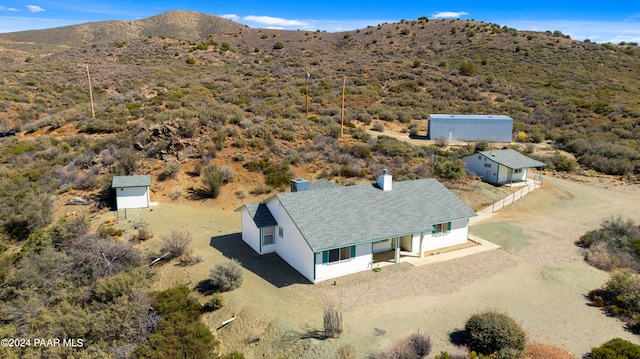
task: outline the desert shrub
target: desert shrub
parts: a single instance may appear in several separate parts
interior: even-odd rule
[[[355,139],[363,142],[367,142],[370,138],[371,137],[367,131],[363,128],[359,127],[355,128],[351,128],[347,130],[350,135]],[[339,131],[339,127],[334,127],[337,128]],[[338,137],[334,137],[336,138],[340,137],[339,136],[339,134]]]
[[[174,177],[179,173],[180,169],[180,163],[178,162],[169,162],[163,167],[162,171],[159,176],[159,179],[162,181],[172,178],[176,178]]]
[[[192,240],[191,232],[184,232],[172,231],[170,235],[162,236],[162,243],[161,254],[169,253],[165,259],[170,260],[179,257],[188,251],[190,244]]]
[[[342,315],[340,309],[332,306],[328,306],[324,309],[323,316],[323,321],[325,336],[329,338],[339,338],[339,337],[343,330]]]
[[[149,228],[149,224],[145,222],[140,220],[134,224],[134,229],[138,230],[136,236],[135,234],[135,239],[144,241],[149,239],[153,237],[153,235],[150,229]]]
[[[520,358],[526,345],[526,334],[519,324],[510,317],[505,314],[494,311],[486,311],[471,316],[467,321],[465,325],[465,342],[469,349],[484,354],[490,354],[503,352],[512,355],[511,358]]]
[[[465,177],[465,165],[462,160],[457,158],[453,159],[447,158],[440,156],[434,164],[433,162],[433,172],[435,175],[444,179],[455,180],[461,179]]]
[[[489,148],[489,144],[488,141],[484,140],[477,142],[475,146],[475,150],[476,152],[489,150],[487,149]]]
[[[425,357],[431,352],[432,344],[429,336],[418,331],[405,338],[397,341],[387,348],[372,355],[370,358],[375,359],[420,359]]]
[[[94,284],[91,296],[91,300],[105,303],[114,301],[117,298],[123,295],[133,295],[136,290],[143,288],[149,283],[149,277],[147,271],[142,267],[140,267],[128,272],[119,273],[113,276],[97,280]]]
[[[385,128],[383,124],[377,121],[373,124],[372,129],[373,130],[379,132],[384,132],[385,130]]]
[[[202,307],[195,299],[189,296],[190,291],[184,284],[161,292],[155,292],[151,294],[153,300],[153,308],[159,312],[162,317],[155,327],[154,332],[148,336],[148,340],[136,347],[131,354],[133,358],[217,358],[217,355],[214,350],[218,343],[209,329],[200,319]]]
[[[275,43],[273,47],[274,50],[278,50],[286,48],[285,47],[285,46],[284,42],[280,41],[279,41]]]
[[[116,164],[114,173],[121,175],[130,175],[134,174],[138,167],[138,162],[140,158],[140,154],[129,148],[124,148],[117,151],[117,156],[118,160]]]
[[[263,172],[265,176],[265,181],[266,185],[275,188],[282,186],[288,185],[292,179],[293,176],[290,170],[289,161],[284,160],[278,165],[271,163],[264,168]]]
[[[226,175],[224,171],[220,169],[217,165],[212,164],[205,167],[202,171],[202,182],[204,186],[204,193],[212,198],[217,198],[220,192],[222,186],[225,182]]]
[[[385,136],[379,136],[373,148],[375,151],[390,157],[394,157],[398,156],[405,157],[403,156],[412,157],[414,154],[413,147],[405,142],[396,139],[391,137]]]
[[[576,160],[568,156],[562,154],[557,152],[551,157],[551,161],[555,169],[559,171],[563,171],[570,172],[575,170],[578,164]]]
[[[617,304],[621,307],[635,311],[640,311],[640,275],[627,268],[614,270],[611,274],[610,277],[603,287],[604,294],[607,298],[614,299]]]
[[[461,75],[468,76],[472,76],[476,74],[477,74],[477,70],[474,65],[468,62],[463,62],[459,67],[459,72]]]
[[[590,354],[590,359],[629,359],[640,358],[640,346],[629,341],[619,338],[615,338],[608,341],[597,348],[593,348]]]
[[[243,271],[241,263],[234,259],[232,260],[216,264],[210,270],[211,283],[216,290],[220,292],[227,292],[239,288],[243,282]]]
[[[224,307],[224,298],[219,294],[213,294],[213,295],[203,306],[203,311],[208,312],[210,312],[218,310]]]
[[[620,267],[629,267],[637,270],[640,266],[640,226],[637,226],[633,220],[629,219],[624,219],[620,216],[613,216],[602,221],[600,229],[588,232],[581,237],[576,244],[587,249],[585,259],[591,264],[599,268],[607,270]]]

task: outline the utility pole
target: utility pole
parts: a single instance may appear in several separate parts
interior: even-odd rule
[[[93,100],[92,91],[92,87],[90,77],[89,68],[88,63],[86,66],[88,81],[90,97],[91,107],[92,114],[92,118],[95,119],[95,113]]]
[[[345,101],[345,95],[346,81],[346,77],[343,78],[342,98],[342,102],[341,121],[341,132],[340,137],[344,136],[343,135],[344,123]]]
[[[308,68],[306,63],[305,66],[305,83],[306,109],[306,117],[309,117],[309,107],[308,103],[309,99],[308,84],[308,80],[310,77],[310,73],[308,72]]]

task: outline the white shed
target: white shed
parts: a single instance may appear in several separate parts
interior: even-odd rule
[[[150,198],[149,189],[151,182],[151,175],[134,175],[132,176],[114,176],[112,182],[112,187],[116,192],[116,206],[117,210],[131,208],[147,208],[150,204]]]
[[[512,149],[506,149],[504,150],[499,150],[481,151],[474,154],[463,157],[467,171],[480,177],[486,182],[494,184],[512,184],[515,182],[526,182],[528,175],[528,169],[533,168],[543,169],[546,164],[523,155]]]

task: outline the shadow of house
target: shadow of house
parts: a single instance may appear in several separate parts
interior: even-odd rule
[[[210,245],[222,253],[225,257],[239,261],[244,268],[252,272],[278,288],[285,287],[294,284],[311,284],[311,282],[304,277],[276,254],[272,253],[265,255],[259,255],[241,239],[241,233],[235,233],[226,235],[212,237],[210,241]]]

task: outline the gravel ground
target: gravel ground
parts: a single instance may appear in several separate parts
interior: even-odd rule
[[[406,263],[384,267],[380,273],[366,272],[348,276],[314,285],[304,282],[276,257],[268,258],[245,256],[246,275],[243,287],[224,296],[227,305],[221,310],[205,315],[204,320],[214,329],[224,320],[237,315],[233,325],[218,332],[222,352],[241,351],[246,357],[333,358],[338,348],[351,345],[359,359],[419,329],[432,337],[434,353],[446,350],[453,354],[463,350],[452,344],[451,335],[464,326],[466,319],[475,312],[488,309],[503,311],[516,319],[527,331],[530,342],[550,344],[566,350],[579,357],[609,339],[619,337],[638,343],[638,337],[626,331],[620,321],[606,316],[597,308],[590,306],[586,294],[606,281],[609,275],[586,264],[574,243],[585,231],[597,228],[601,220],[612,215],[620,214],[640,222],[640,187],[595,181],[588,184],[545,177],[546,185],[470,228],[473,234],[501,245],[499,249],[453,260],[416,267]],[[128,225],[138,220],[146,220],[157,235],[142,247],[157,248],[160,236],[173,230],[189,230],[193,236],[193,252],[204,261],[186,268],[169,264],[157,268],[157,281],[153,289],[160,289],[180,283],[196,284],[207,277],[210,266],[230,256],[251,253],[238,238],[240,227],[239,215],[217,202],[198,203],[162,203],[151,211],[140,211]],[[338,305],[343,311],[345,330],[340,339],[322,340],[319,331],[322,327],[322,310],[328,304]]]

